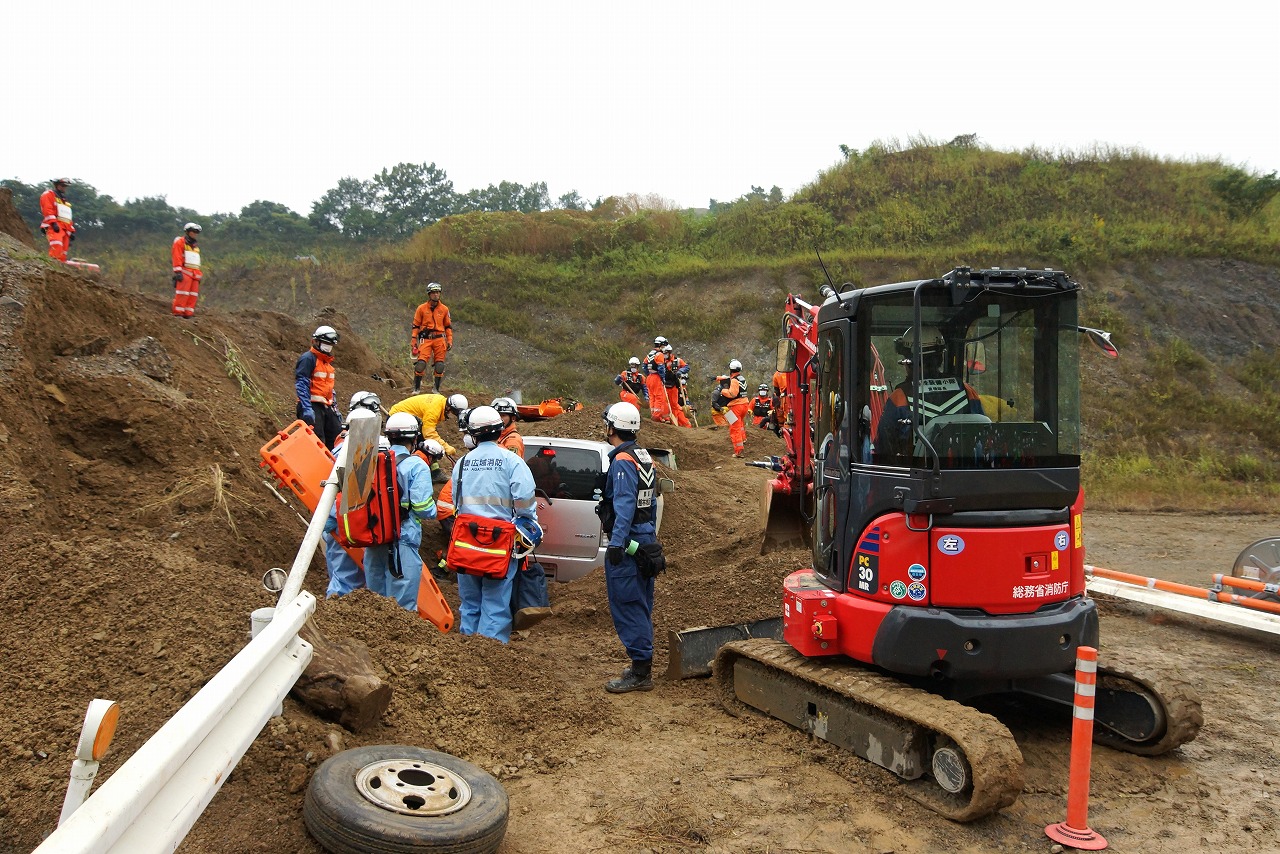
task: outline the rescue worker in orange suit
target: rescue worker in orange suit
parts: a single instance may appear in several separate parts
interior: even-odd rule
[[[648,400],[648,391],[641,370],[641,362],[639,358],[632,356],[629,360],[627,369],[615,377],[614,384],[620,387],[619,397],[622,401],[631,403],[639,409],[641,400]]]
[[[690,427],[691,425],[680,404],[681,384],[681,379],[687,377],[689,370],[688,364],[674,353],[672,345],[668,344],[663,347],[664,365],[664,374],[663,383],[672,422],[681,427]]]
[[[740,361],[735,359],[729,363],[729,375],[720,382],[717,397],[722,410],[729,410],[725,417],[729,427],[729,433],[734,449],[734,457],[743,457],[746,435],[745,423],[750,407],[750,401],[745,392],[745,378],[741,375],[742,367]]]
[[[761,383],[756,395],[751,402],[751,410],[752,422],[754,426],[764,429],[768,426],[766,422],[773,410],[772,400],[769,385]]]
[[[404,412],[414,415],[419,421],[424,439],[432,439],[440,443],[445,453],[452,457],[457,457],[457,449],[446,441],[438,431],[439,425],[447,421],[451,413],[456,416],[469,406],[467,399],[462,394],[455,394],[447,398],[439,394],[430,392],[423,394],[416,394],[398,402],[390,408],[389,415]],[[446,478],[437,460],[432,467],[433,483],[443,482]]]
[[[71,204],[65,197],[65,192],[70,183],[68,178],[52,179],[52,188],[43,192],[39,200],[42,219],[40,227],[48,242],[48,256],[60,262],[66,262],[71,241],[74,241],[75,231]]]
[[[645,382],[648,392],[648,398],[651,418],[655,421],[671,423],[669,404],[665,391],[665,357],[663,349],[669,342],[665,337],[659,336],[654,339],[654,348],[647,355],[644,361]]]
[[[772,386],[775,432],[780,433],[782,427],[787,426],[789,419],[789,401],[786,393],[788,388],[788,374],[776,370],[772,379]]]
[[[201,256],[198,244],[198,236],[202,230],[200,225],[189,221],[184,227],[184,234],[175,238],[172,245],[171,255],[173,267],[173,284],[175,289],[172,305],[172,313],[176,316],[188,318],[193,317],[202,278]]]
[[[907,369],[907,378],[896,386],[886,400],[875,434],[875,462],[885,464],[901,464],[906,462],[912,450],[911,434],[913,421],[912,409],[918,408],[925,422],[940,416],[960,414],[985,415],[980,396],[973,387],[949,374],[946,344],[941,335],[933,331],[921,332],[921,369],[922,387],[919,402],[913,396],[913,362],[914,330],[910,328],[895,340],[895,350],[904,357],[898,362]]]
[[[428,301],[418,306],[415,313],[411,330],[411,350],[414,361],[414,392],[419,393],[429,360],[433,367],[434,391],[440,392],[444,369],[446,352],[452,348],[453,334],[449,309],[441,302],[442,286],[438,283],[432,282],[427,285]]]
[[[341,428],[342,419],[337,410],[335,384],[336,376],[333,364],[333,350],[339,339],[338,333],[332,326],[322,325],[313,332],[310,349],[299,357],[295,366],[295,389],[297,397],[296,416],[314,429],[316,435],[331,452]]]
[[[516,426],[519,416],[515,402],[511,398],[501,397],[493,399],[491,406],[501,415],[502,425],[502,430],[497,439],[498,444],[514,453],[523,460],[524,456],[524,441]]]

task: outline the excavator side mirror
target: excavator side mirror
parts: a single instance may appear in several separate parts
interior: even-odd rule
[[[795,371],[796,365],[797,342],[793,339],[785,338],[777,340],[776,370],[783,373],[790,373]]]
[[[1118,358],[1118,350],[1111,340],[1111,333],[1094,328],[1079,326],[1076,329],[1082,334],[1086,334],[1093,343],[1109,358],[1113,359]]]

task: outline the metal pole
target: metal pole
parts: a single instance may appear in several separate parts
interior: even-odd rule
[[[337,452],[334,465],[329,478],[324,483],[324,487],[277,602],[277,608],[282,608],[294,600],[301,591],[306,574],[323,534],[323,529],[336,498],[343,473],[346,467],[347,454],[351,443],[344,443]]]

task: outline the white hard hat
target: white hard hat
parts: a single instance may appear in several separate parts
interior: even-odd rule
[[[421,426],[417,417],[407,412],[393,413],[388,419],[384,432],[389,440],[394,443],[409,446],[416,444],[421,432]]]
[[[467,432],[481,442],[496,438],[501,432],[503,426],[500,414],[497,410],[489,406],[478,406],[471,410],[467,420]]]
[[[742,371],[742,365],[740,361],[736,359],[732,359],[729,363],[728,367],[730,371]]]
[[[620,402],[611,405],[604,413],[603,419],[608,426],[616,430],[635,432],[639,430],[641,421],[640,412],[636,406],[627,402]]]
[[[461,413],[468,408],[469,404],[468,399],[463,395],[459,393],[455,393],[447,399],[447,405],[456,415]]]
[[[493,408],[501,415],[508,415],[514,417],[518,417],[518,411],[516,407],[516,403],[511,398],[505,397],[494,398],[490,405]]]
[[[432,282],[428,284],[426,289],[428,293],[438,293],[442,291],[442,287],[438,282]]]
[[[391,441],[384,435],[378,437],[378,446],[379,450],[391,450]]]
[[[629,367],[637,367],[641,364],[641,360],[637,357],[633,357],[630,358],[628,363]]]
[[[202,228],[199,224],[192,222],[187,222],[183,228],[184,232],[193,230],[198,233],[202,232]]]
[[[444,454],[444,449],[440,442],[434,439],[428,438],[423,441],[422,446],[423,451],[430,456],[435,457],[442,457]]]
[[[657,336],[654,340],[654,347],[659,349],[668,344],[668,339],[662,336]]]
[[[357,391],[350,400],[349,412],[359,408],[369,409],[375,413],[381,413],[381,402],[379,396],[375,393],[367,391]]]
[[[325,343],[336,344],[339,340],[339,334],[333,327],[326,325],[322,325],[317,328],[313,334],[313,339],[319,340]]]

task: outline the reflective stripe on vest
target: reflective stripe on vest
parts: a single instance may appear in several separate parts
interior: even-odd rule
[[[200,269],[200,250],[196,247],[188,247],[184,249],[184,266],[190,269],[196,270]]]

